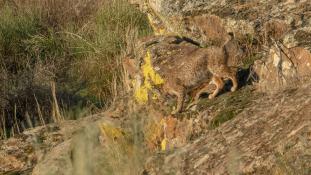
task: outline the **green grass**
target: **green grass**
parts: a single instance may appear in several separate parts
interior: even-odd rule
[[[252,88],[247,86],[242,88],[235,92],[227,92],[224,94],[219,95],[219,96],[212,100],[206,99],[201,101],[198,106],[199,111],[209,108],[213,111],[214,111],[213,115],[215,116],[210,123],[210,128],[213,129],[217,128],[217,127],[226,122],[232,119],[236,116],[251,104],[252,100],[253,100],[259,95],[257,94],[252,92]]]
[[[236,116],[237,112],[234,108],[228,108],[230,109],[225,109],[219,112],[215,118],[212,122],[211,127],[214,128],[218,127],[219,126],[223,123],[232,119]]]

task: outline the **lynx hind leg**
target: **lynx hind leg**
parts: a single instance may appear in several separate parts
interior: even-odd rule
[[[178,90],[170,90],[169,93],[176,96],[177,98],[177,104],[176,109],[171,112],[172,115],[173,113],[173,115],[178,113],[182,111],[184,101],[185,95],[185,91],[183,87],[179,87],[181,88],[178,88]]]
[[[209,89],[209,87],[210,83],[206,83],[198,89],[195,93],[193,93],[194,98],[193,102],[192,102],[187,106],[186,110],[188,110],[193,107],[195,107],[193,109],[195,110],[196,107],[195,106],[198,104],[199,100],[201,94],[206,93]]]
[[[224,83],[222,79],[219,77],[214,75],[212,78],[211,84],[215,84],[216,86],[216,87],[215,91],[211,94],[209,95],[209,99],[211,99],[215,98],[218,94],[223,88],[224,87]]]
[[[200,90],[196,92],[195,96],[194,97],[194,101],[197,102],[198,102],[199,99],[201,94],[202,94],[208,91],[208,86],[209,88],[210,83],[205,83],[204,86],[202,86]]]
[[[236,76],[233,76],[230,78],[233,84],[233,88],[232,86],[230,90],[232,91],[230,92],[235,92],[238,88],[238,82]]]

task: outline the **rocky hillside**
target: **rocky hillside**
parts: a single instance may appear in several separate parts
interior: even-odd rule
[[[29,130],[14,138],[0,141],[0,174],[31,174],[35,175],[62,174],[151,174],[216,174],[274,174],[311,174],[311,94],[310,90],[311,60],[311,3],[307,0],[283,0],[278,1],[270,0],[237,1],[225,0],[153,0],[147,1],[133,0],[132,3],[146,13],[156,35],[137,41],[133,41],[133,46],[127,52],[126,60],[133,67],[125,67],[129,74],[127,80],[128,94],[118,98],[107,112],[75,121],[68,121],[58,124],[53,124]],[[213,101],[203,96],[197,106],[191,106],[175,116],[170,114],[176,103],[175,98],[163,95],[160,86],[167,79],[161,70],[163,65],[174,69],[184,55],[189,55],[189,60],[193,50],[211,46],[224,47],[229,65],[238,69],[239,89],[235,92],[229,92],[231,84],[226,82],[226,88]],[[187,96],[186,103],[190,103],[193,93]]]

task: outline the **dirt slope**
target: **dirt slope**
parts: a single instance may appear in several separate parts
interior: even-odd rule
[[[173,153],[166,155],[160,167],[156,174],[264,174],[311,174],[311,158],[311,100],[310,85],[304,85],[303,87],[295,88],[269,96],[264,96],[260,98],[252,100],[251,105],[245,109],[233,119],[208,132],[184,147],[177,150]]]

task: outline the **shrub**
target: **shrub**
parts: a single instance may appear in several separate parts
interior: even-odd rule
[[[51,82],[56,82],[56,95],[58,103],[65,118],[72,119],[83,117],[77,111],[82,111],[85,115],[110,105],[114,97],[117,87],[122,84],[120,60],[120,56],[127,47],[127,39],[129,31],[135,30],[139,38],[151,32],[146,16],[133,7],[125,0],[80,0],[76,1],[64,0],[35,0],[31,1],[6,1],[0,2],[0,108],[1,126],[0,138],[32,126],[52,122],[53,106],[55,100],[51,92]]]

